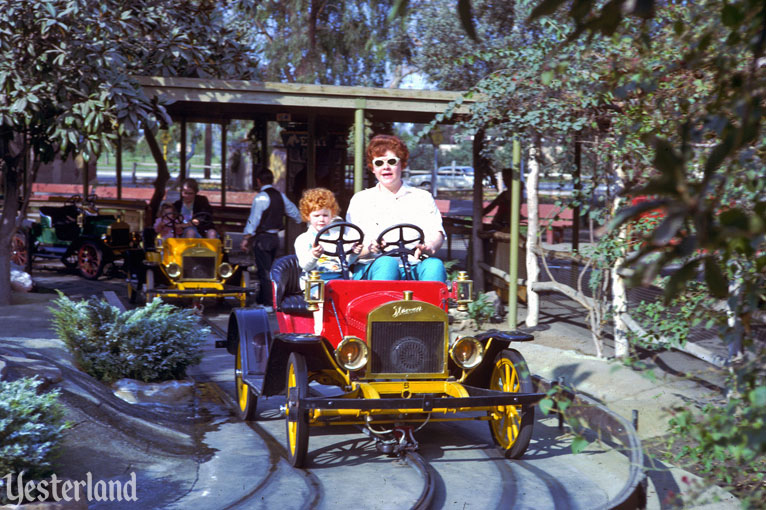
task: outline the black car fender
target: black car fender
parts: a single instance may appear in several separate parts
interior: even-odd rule
[[[264,309],[258,308],[240,308],[232,311],[230,315],[227,330],[227,334],[226,349],[230,354],[235,355],[239,344],[246,348],[248,339],[260,346],[266,349],[263,359],[268,358],[268,351],[272,341],[270,327],[267,313]]]
[[[263,395],[268,396],[280,394],[285,390],[287,363],[291,352],[297,352],[304,355],[309,373],[318,372],[324,369],[337,367],[327,342],[322,337],[315,335],[290,333],[292,334],[278,334],[274,336],[268,358],[264,380]]]
[[[484,356],[482,362],[467,375],[464,382],[470,386],[485,387],[493,368],[495,358],[502,350],[508,349],[512,342],[525,342],[534,340],[533,336],[529,334],[517,331],[506,331],[490,330],[476,335],[477,340],[484,346]]]

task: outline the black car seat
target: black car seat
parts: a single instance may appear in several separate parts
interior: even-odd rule
[[[298,263],[297,255],[288,255],[279,258],[273,263],[270,275],[275,293],[275,310],[288,314],[312,318],[313,314],[308,308],[308,303],[306,303],[303,292],[300,287],[300,281],[301,269]]]
[[[77,223],[77,218],[79,213],[78,208],[74,205],[66,205],[60,207],[46,206],[40,207],[40,213],[45,215],[51,218],[51,225],[54,227],[56,235],[60,240],[71,241],[77,238],[80,232],[80,229]]]

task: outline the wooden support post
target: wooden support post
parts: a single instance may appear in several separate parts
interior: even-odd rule
[[[478,237],[478,233],[482,226],[482,216],[483,192],[482,173],[487,163],[482,156],[482,151],[485,133],[484,129],[479,128],[474,136],[472,147],[472,152],[473,164],[475,171],[472,195],[473,199],[472,204],[471,240],[469,244],[468,255],[468,262],[467,267],[469,267],[474,281],[474,290],[478,293],[483,293],[486,287],[484,275],[480,265],[483,260],[482,240]]]
[[[520,176],[521,146],[518,140],[514,139],[513,143],[512,158],[512,162],[513,174],[510,189],[510,197],[511,201],[510,214],[510,233],[509,250],[510,254],[509,267],[509,302],[508,325],[511,330],[517,329],[518,277],[518,258],[520,206]]]
[[[226,171],[227,149],[227,126],[224,122],[221,127],[222,129],[222,139],[221,172],[221,206],[226,207]]]
[[[89,162],[84,160],[81,154],[79,157],[82,162],[83,180],[82,179],[83,189],[83,201],[87,200],[89,192]]]
[[[582,143],[578,134],[575,139],[574,158],[575,167],[574,174],[575,185],[574,188],[575,196],[581,197],[582,182],[581,184],[581,153]],[[572,241],[572,248],[573,252],[577,252],[579,248],[580,222],[580,211],[579,200],[577,200],[573,208]]]
[[[122,145],[121,136],[118,134],[116,142],[116,147],[115,164],[116,170],[116,195],[118,200],[122,198],[122,172],[123,168],[122,151]]]
[[[308,118],[308,131],[306,173],[306,184],[307,188],[312,188],[316,187],[316,174],[317,168],[316,145],[316,114],[310,111]]]
[[[187,178],[186,172],[187,164],[187,125],[186,120],[184,117],[181,121],[180,144],[180,165],[178,181],[178,186],[180,190],[181,183]]]
[[[356,108],[355,113],[355,141],[354,186],[354,192],[360,192],[363,188],[364,162],[364,110],[366,107],[366,99],[362,98],[357,98],[355,104]]]

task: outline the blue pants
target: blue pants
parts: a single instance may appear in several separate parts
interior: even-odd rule
[[[392,257],[384,256],[378,258],[373,262],[369,264],[357,264],[354,269],[353,274],[353,279],[358,280],[362,279],[369,280],[402,280],[406,279],[404,268],[399,266],[400,260],[398,257]],[[426,281],[440,281],[446,283],[446,272],[443,262],[439,259],[435,257],[431,257],[411,266],[413,280]]]

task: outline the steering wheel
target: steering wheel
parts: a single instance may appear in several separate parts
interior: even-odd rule
[[[409,261],[409,256],[414,254],[418,245],[425,243],[425,238],[423,230],[419,227],[413,224],[404,223],[391,226],[380,233],[376,241],[381,247],[382,252],[379,256],[385,256],[400,257],[403,266],[405,271],[405,276],[407,280],[412,280],[411,265]],[[398,239],[391,241],[384,239],[389,233],[396,231]],[[394,248],[388,249],[390,247]]]
[[[318,231],[313,246],[315,247],[321,244],[325,254],[338,257],[340,262],[342,277],[349,280],[349,270],[347,254],[349,251],[346,246],[362,242],[364,235],[361,229],[352,223],[346,222],[336,222],[328,225]],[[333,237],[331,234],[337,230],[337,236]],[[325,233],[331,233],[327,237]]]
[[[176,237],[177,227],[183,223],[182,219],[179,214],[175,213],[167,213],[162,216],[163,223],[171,229],[173,233],[172,237]]]
[[[82,201],[82,197],[78,194],[75,194],[65,200],[65,206],[77,206],[77,203]]]
[[[99,197],[94,193],[92,193],[86,196],[88,197],[84,201],[83,199],[82,207],[84,211],[90,215],[98,215],[98,210],[96,206],[96,202]]]

